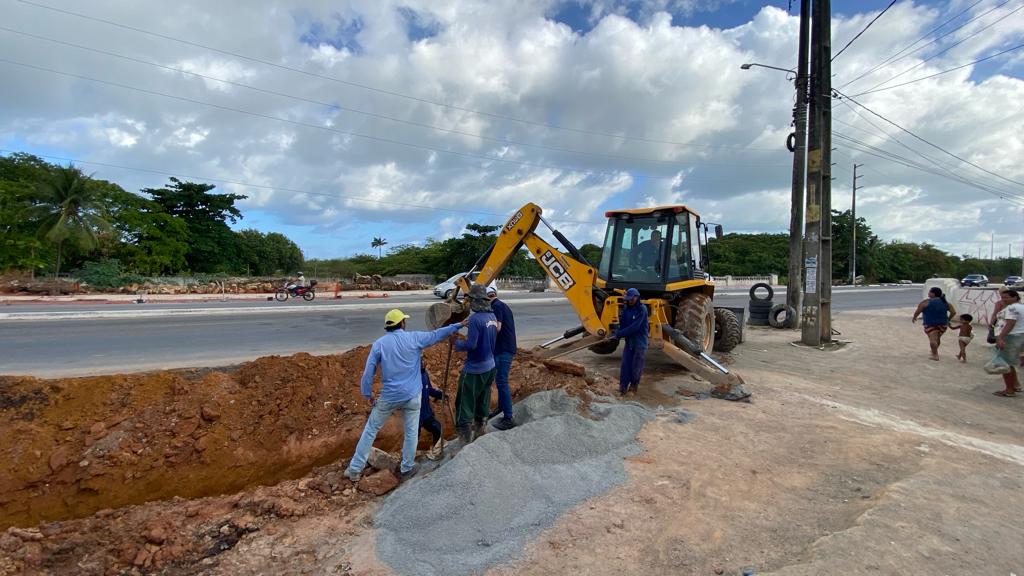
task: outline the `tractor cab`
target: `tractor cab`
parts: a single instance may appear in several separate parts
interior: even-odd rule
[[[698,215],[683,206],[665,206],[661,207],[607,211],[608,223],[598,273],[606,288],[618,288],[635,287],[644,292],[670,291],[685,288],[678,283],[698,281],[703,284],[708,278],[705,272],[708,266],[706,246],[708,229],[706,224],[702,224]],[[721,226],[715,226],[716,237],[721,237]]]

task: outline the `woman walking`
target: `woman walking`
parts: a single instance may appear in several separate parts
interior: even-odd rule
[[[941,342],[941,337],[949,327],[949,322],[956,314],[954,307],[948,303],[940,288],[932,287],[928,293],[928,298],[920,302],[912,318],[912,322],[916,322],[917,318],[923,315],[923,321],[924,331],[928,338],[931,352],[930,359],[935,361],[939,360],[938,350]]]
[[[993,359],[985,367],[987,372],[1001,374],[1004,381],[1005,389],[993,393],[998,396],[1013,397],[1021,388],[1017,378],[1015,367],[1024,348],[1024,306],[1020,302],[1020,296],[1018,292],[1011,290],[1000,290],[1000,301],[997,306],[995,330],[996,338]]]

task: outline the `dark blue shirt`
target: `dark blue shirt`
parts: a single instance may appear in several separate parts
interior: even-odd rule
[[[475,312],[470,316],[466,340],[457,341],[455,345],[456,350],[467,352],[467,358],[462,371],[469,374],[483,374],[495,368],[494,352],[497,335],[497,320],[492,312]]]
[[[421,369],[422,393],[422,399],[419,420],[421,423],[434,418],[434,413],[430,401],[431,398],[440,399],[443,397],[443,392],[433,387],[431,383],[429,375],[425,369]]]
[[[645,304],[638,302],[634,305],[625,304],[619,308],[619,326],[614,333],[615,337],[625,339],[627,348],[648,348],[648,313]]]
[[[501,325],[496,339],[495,354],[516,354],[517,348],[514,317],[512,312],[507,304],[495,298],[491,302],[491,306],[496,319]]]
[[[948,325],[949,306],[939,298],[930,298],[929,302],[923,312],[923,324],[926,326],[939,326]]]

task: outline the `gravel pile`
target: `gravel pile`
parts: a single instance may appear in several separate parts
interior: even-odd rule
[[[407,483],[390,495],[376,516],[378,556],[399,574],[424,576],[466,574],[488,568],[519,553],[525,544],[553,523],[560,513],[625,481],[623,458],[640,452],[634,439],[642,426],[652,418],[650,412],[637,404],[590,403],[588,415],[578,414],[578,400],[558,390],[535,393],[515,406],[515,418],[521,425],[509,431],[488,433],[435,471]]]

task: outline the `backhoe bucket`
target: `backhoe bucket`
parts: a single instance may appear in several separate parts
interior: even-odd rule
[[[462,302],[454,300],[435,303],[429,307],[426,314],[426,323],[429,328],[433,330],[443,326],[453,324],[461,321],[468,316],[469,312],[468,302]]]
[[[662,348],[667,355],[690,371],[711,383],[713,387],[711,395],[716,398],[734,401],[747,400],[752,395],[744,389],[744,380],[738,375],[730,371],[706,354],[701,347],[691,341],[680,331],[667,324],[662,324],[663,337]]]

